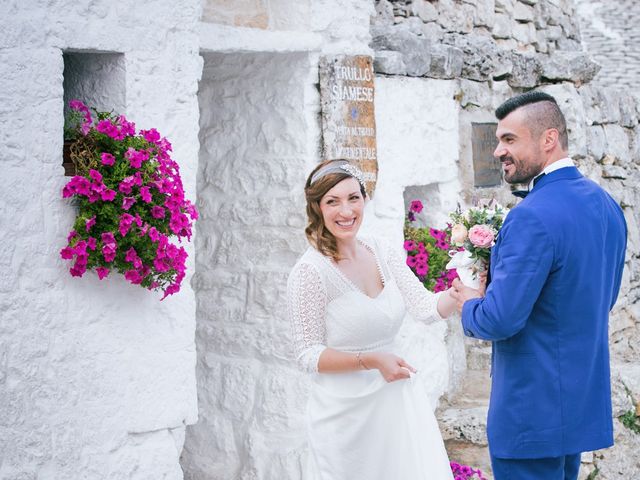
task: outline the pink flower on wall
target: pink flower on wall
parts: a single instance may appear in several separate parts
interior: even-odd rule
[[[171,158],[172,144],[155,129],[142,130],[136,133],[135,124],[127,120],[125,116],[95,111],[95,121],[90,108],[75,99],[70,105],[75,123],[65,126],[65,132],[72,131],[75,139],[86,137],[94,158],[85,172],[72,177],[62,189],[62,198],[75,198],[79,215],[67,239],[67,245],[59,251],[61,258],[72,263],[69,271],[72,276],[81,277],[89,270],[94,270],[100,279],[105,279],[114,270],[123,275],[127,281],[151,290],[163,290],[163,298],[180,291],[180,285],[186,274],[187,250],[171,242],[173,238],[190,240],[193,224],[198,217],[197,209],[185,196],[178,164]],[[119,234],[117,242],[114,230]]]

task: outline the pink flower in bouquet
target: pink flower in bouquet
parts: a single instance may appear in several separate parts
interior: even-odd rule
[[[468,232],[470,242],[475,246],[479,248],[488,248],[492,246],[495,239],[495,235],[493,230],[489,226],[485,225],[474,225]]]

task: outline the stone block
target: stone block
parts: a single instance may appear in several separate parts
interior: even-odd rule
[[[472,80],[481,81],[485,81],[494,76],[495,72],[501,70],[501,63],[505,61],[506,53],[499,48],[492,39],[478,35],[470,35],[448,34],[444,37],[443,43],[454,46],[462,51],[463,55],[462,77]]]
[[[533,88],[539,84],[541,69],[541,65],[538,56],[529,54],[521,54],[513,52],[511,57],[513,64],[513,68],[511,74],[507,80],[510,86],[514,88]]]
[[[616,160],[616,164],[626,166],[631,160],[630,146],[629,137],[626,130],[621,126],[614,124],[607,124],[603,126],[606,142],[606,153],[612,155]]]
[[[620,93],[613,89],[604,88],[590,84],[580,87],[579,92],[585,107],[585,110],[589,124],[596,124],[617,123],[621,120],[620,97]]]
[[[558,51],[555,54],[542,59],[542,70],[541,75],[543,80],[549,80],[553,82],[562,81],[570,81],[578,85],[590,82],[598,72],[601,67],[592,60],[589,55],[583,52],[566,52]]]
[[[495,11],[496,13],[500,13],[511,14],[514,8],[515,8],[515,4],[516,0],[495,0]]]
[[[262,375],[261,369],[256,362],[227,360],[222,362],[221,369],[221,379],[220,406],[228,417],[240,421],[244,421],[248,419],[252,416],[255,402],[255,395],[256,389],[259,379]]]
[[[410,14],[416,16],[424,22],[429,22],[438,20],[438,12],[432,3],[426,0],[414,0],[409,7]]]
[[[514,24],[515,23],[510,15],[505,14],[501,13],[496,13],[494,22],[492,30],[492,34],[494,38],[505,39],[511,38],[512,36]]]
[[[483,406],[481,407],[459,408],[449,408],[440,413],[438,418],[441,431],[444,440],[460,440],[479,445],[487,445],[486,430],[487,407]]]
[[[536,30],[536,40],[534,44],[536,51],[542,53],[547,53],[548,51],[548,47],[547,38],[544,30]]]
[[[486,27],[490,29],[493,28],[496,16],[495,15],[495,0],[476,0],[474,3],[475,8],[474,23],[475,26]]]
[[[378,24],[383,25],[388,24],[393,24],[394,20],[393,5],[387,0],[377,0],[375,3],[376,18],[373,21],[374,24]]]
[[[523,22],[533,22],[535,17],[534,9],[531,5],[526,3],[521,0],[517,0],[514,5],[513,17],[516,21]]]
[[[491,109],[490,101],[490,97],[488,94],[488,87],[486,83],[463,79],[459,79],[459,83],[461,96],[460,99],[460,105],[464,108],[472,106]]]
[[[620,98],[621,120],[620,122],[621,126],[631,128],[638,127],[639,115],[636,109],[636,103],[634,95],[631,93],[626,91],[620,92]]]
[[[280,432],[284,433],[292,431],[304,425],[305,406],[310,384],[308,376],[290,368],[273,366],[267,369],[260,381],[256,399],[255,414],[255,421],[259,430],[268,433]]]
[[[407,73],[407,69],[403,59],[402,53],[396,51],[384,50],[376,50],[373,65],[374,70],[376,73],[392,75],[404,75]]]
[[[587,143],[588,153],[593,156],[596,161],[600,161],[603,157],[605,153],[606,140],[602,126],[596,125],[587,128]]]
[[[283,313],[287,300],[286,293],[289,271],[276,271],[278,270],[264,271],[254,271],[250,278],[250,291],[248,316],[262,316],[266,318],[273,316],[277,312],[281,312],[278,316],[287,317]]]
[[[624,168],[620,166],[614,165],[604,165],[602,169],[602,177],[610,179],[623,179],[627,178],[627,174]]]
[[[410,31],[404,25],[398,25],[385,28],[376,28],[373,33],[373,37],[371,45],[374,50],[378,51],[382,50],[398,52],[402,55],[402,60],[405,66],[407,75],[414,76],[423,76],[429,71],[431,59],[429,52],[430,43],[427,39],[420,37],[416,34]]]
[[[513,38],[523,45],[529,45],[534,43],[537,39],[535,27],[532,23],[523,23],[515,22],[513,25],[513,29],[512,34]]]
[[[459,77],[462,71],[463,63],[463,55],[462,50],[452,46],[446,45],[436,44],[431,47],[431,64],[427,76],[434,78],[446,79],[450,79]]]

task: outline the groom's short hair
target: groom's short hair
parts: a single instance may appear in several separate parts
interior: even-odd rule
[[[568,137],[565,118],[560,109],[554,97],[543,92],[534,90],[516,96],[509,99],[497,108],[495,112],[496,117],[501,120],[514,111],[519,108],[526,107],[526,114],[528,121],[529,128],[534,138],[538,138],[546,130],[552,128],[558,130],[560,145],[564,150],[568,150]]]

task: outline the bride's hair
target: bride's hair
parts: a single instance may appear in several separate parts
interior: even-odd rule
[[[349,178],[357,178],[346,171],[332,171],[321,176],[312,183],[312,179],[317,172],[336,160],[328,160],[319,164],[311,173],[308,177],[305,185],[305,189],[307,220],[307,225],[305,229],[306,236],[311,245],[324,255],[332,258],[336,261],[340,260],[336,240],[333,234],[326,228],[320,206],[320,202],[323,196],[336,185],[343,180]],[[366,198],[366,192],[364,186],[360,183],[360,191],[364,198]]]

